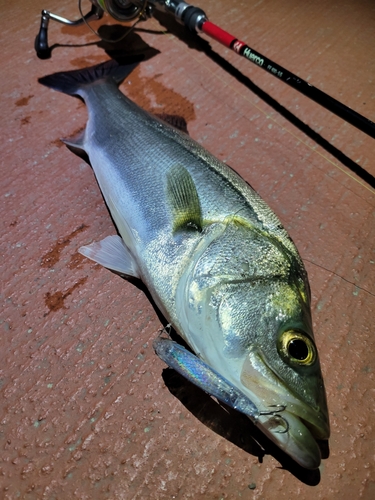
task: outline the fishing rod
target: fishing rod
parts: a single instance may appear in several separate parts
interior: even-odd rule
[[[253,49],[243,42],[208,20],[203,10],[180,0],[91,0],[92,8],[88,14],[83,15],[81,8],[81,0],[78,0],[81,17],[74,22],[56,15],[46,10],[42,11],[41,27],[35,41],[35,48],[39,58],[44,59],[51,57],[51,49],[48,45],[48,38],[47,34],[49,19],[73,26],[85,23],[92,19],[100,19],[105,12],[118,21],[124,22],[136,19],[141,20],[152,16],[155,9],[172,14],[178,22],[184,25],[190,30],[196,32],[202,32],[263,69],[346,121],[371,137],[375,139],[375,123],[350,108],[312,85]]]

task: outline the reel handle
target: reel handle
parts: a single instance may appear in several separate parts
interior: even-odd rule
[[[41,59],[47,59],[51,57],[51,50],[48,44],[48,36],[49,12],[43,9],[41,16],[41,23],[39,32],[35,39],[34,47],[36,51],[37,57]]]
[[[65,25],[76,26],[92,19],[100,20],[104,13],[103,9],[96,5],[92,5],[91,10],[82,18],[75,20],[70,20],[54,14],[47,10],[42,10],[41,17],[41,23],[39,32],[35,39],[34,45],[38,58],[43,59],[47,59],[51,57],[51,49],[48,44],[48,30],[49,20],[51,19]]]

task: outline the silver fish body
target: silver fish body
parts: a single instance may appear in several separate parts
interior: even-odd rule
[[[317,468],[320,463],[320,452],[316,441],[329,438],[328,412],[322,376],[313,335],[310,308],[310,291],[304,266],[296,248],[277,217],[253,189],[237,174],[185,134],[174,129],[138,107],[118,90],[117,84],[129,71],[110,63],[89,69],[53,75],[41,79],[41,83],[61,91],[81,96],[87,105],[89,117],[83,136],[67,143],[81,148],[87,153],[99,185],[122,239],[111,237],[82,249],[82,253],[108,267],[139,278],[145,283],[161,311],[199,358],[249,398],[259,410],[258,426],[277,444],[305,468]],[[282,422],[269,409],[282,406]]]

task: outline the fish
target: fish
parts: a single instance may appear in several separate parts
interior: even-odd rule
[[[312,325],[310,289],[307,274],[297,248],[278,218],[256,191],[228,165],[219,160],[188,135],[142,109],[120,91],[119,86],[139,62],[123,64],[110,60],[92,67],[57,73],[40,78],[39,82],[47,87],[83,99],[88,109],[87,125],[79,135],[63,141],[70,147],[87,155],[118,232],[99,241],[80,248],[80,253],[107,268],[129,277],[140,279],[148,289],[157,307],[186,344],[186,348],[167,338],[158,337],[154,344],[156,353],[168,364],[211,395],[247,415],[267,437],[303,468],[318,469],[322,458],[319,443],[328,440],[330,431],[326,393]]]

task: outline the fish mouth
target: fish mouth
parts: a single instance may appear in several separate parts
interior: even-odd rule
[[[319,445],[317,441],[327,440],[329,436],[329,423],[327,407],[314,407],[303,401],[289,388],[273,369],[269,366],[260,352],[251,352],[244,363],[241,375],[241,382],[252,394],[250,398],[255,396],[261,414],[258,419],[257,425],[267,436],[300,465],[308,469],[317,469],[321,462],[321,454]]]

